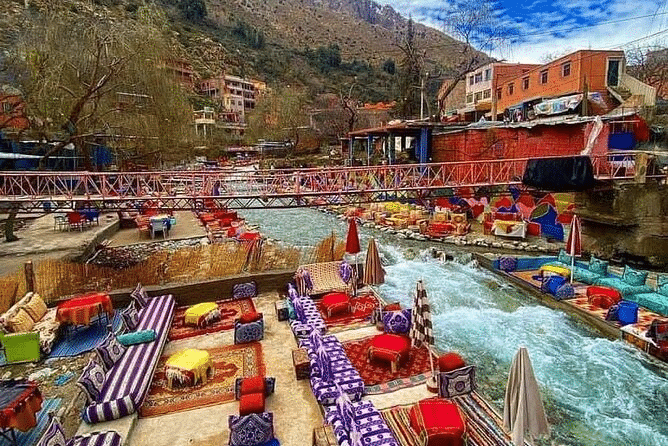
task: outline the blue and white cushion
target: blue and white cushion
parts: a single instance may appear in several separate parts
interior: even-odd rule
[[[269,412],[253,413],[244,416],[230,415],[229,422],[230,435],[229,446],[257,446],[265,444],[274,438],[273,427],[273,413]]]
[[[250,298],[257,296],[257,287],[256,282],[252,281],[252,282],[237,284],[233,285],[232,294],[233,299]]]
[[[96,402],[99,398],[106,379],[106,372],[102,365],[93,359],[91,359],[84,369],[81,375],[77,381],[77,385],[84,391],[88,404]]]
[[[445,398],[449,398],[470,393],[476,388],[475,379],[475,365],[470,365],[447,372],[439,372],[438,376],[439,384],[439,396]]]
[[[139,316],[138,311],[133,303],[130,303],[127,308],[121,311],[121,316],[124,321],[128,331],[134,331],[136,328],[139,321]]]
[[[94,349],[102,365],[104,366],[105,370],[111,369],[114,365],[124,354],[127,348],[119,342],[114,334],[111,333]]]
[[[389,311],[383,313],[383,323],[385,327],[384,329],[386,333],[406,334],[410,331],[411,323],[411,309],[403,309],[405,310]]]

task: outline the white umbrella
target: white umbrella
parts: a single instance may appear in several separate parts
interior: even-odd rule
[[[520,347],[513,360],[510,370],[504,401],[504,426],[511,431],[512,441],[519,446],[524,446],[525,432],[529,433],[533,438],[550,433],[539,389],[528,352],[525,347]]]

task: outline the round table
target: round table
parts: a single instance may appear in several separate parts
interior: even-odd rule
[[[194,325],[198,327],[204,327],[212,323],[217,320],[220,320],[221,316],[218,304],[214,302],[203,302],[190,307],[185,311],[184,318],[184,325]]]
[[[108,316],[113,315],[113,306],[110,298],[108,294],[99,292],[95,292],[74,297],[58,305],[57,309],[56,318],[59,322],[68,323],[75,325],[90,325],[92,319],[99,314],[104,313]]]
[[[165,374],[168,388],[173,389],[181,387],[190,387],[199,384],[204,384],[213,377],[214,371],[214,367],[208,351],[193,349],[187,349],[170,356],[167,360],[165,366]]]

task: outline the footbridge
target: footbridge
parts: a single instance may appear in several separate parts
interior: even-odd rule
[[[423,199],[445,192],[449,189],[520,185],[529,158],[403,165],[272,170],[242,170],[228,169],[196,171],[98,172],[58,172],[8,171],[0,172],[0,210],[13,209],[20,213],[51,211],[61,209],[70,209],[89,204],[108,210],[151,203],[173,210],[193,210],[213,201],[219,206],[234,209],[263,208],[282,208],[339,204],[349,204],[402,198]],[[600,180],[628,180],[634,178],[636,154],[591,156],[595,177]]]

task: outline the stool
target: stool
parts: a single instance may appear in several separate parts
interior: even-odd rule
[[[438,358],[439,372],[447,372],[458,369],[465,366],[466,364],[459,354],[452,352],[450,352],[443,355]]]
[[[621,301],[622,297],[620,292],[613,288],[601,286],[589,286],[586,290],[586,294],[588,298],[588,302],[592,305],[603,309],[607,309]]]
[[[321,304],[326,313],[328,318],[330,318],[334,315],[344,313],[350,311],[350,299],[348,295],[344,293],[337,293],[331,293],[325,294],[321,300]]]
[[[283,321],[288,320],[289,316],[289,310],[288,305],[285,299],[282,299],[275,302],[275,308],[278,320]]]
[[[399,364],[406,361],[408,358],[411,346],[411,342],[408,337],[396,334],[385,333],[375,336],[371,341],[367,352],[370,360],[375,359],[379,359],[390,362],[392,373],[395,373]]]
[[[221,314],[217,303],[213,302],[204,302],[192,306],[187,309],[184,314],[184,324],[197,326],[198,328],[202,328],[212,323],[221,319]]]
[[[303,348],[298,349],[294,349],[292,352],[293,364],[297,380],[306,379],[310,379],[310,361],[307,350]]]
[[[420,436],[421,444],[428,446],[464,446],[466,428],[465,417],[456,404],[445,399],[436,397],[419,401],[417,405],[413,406],[410,410],[409,414],[410,424],[414,431]]]

